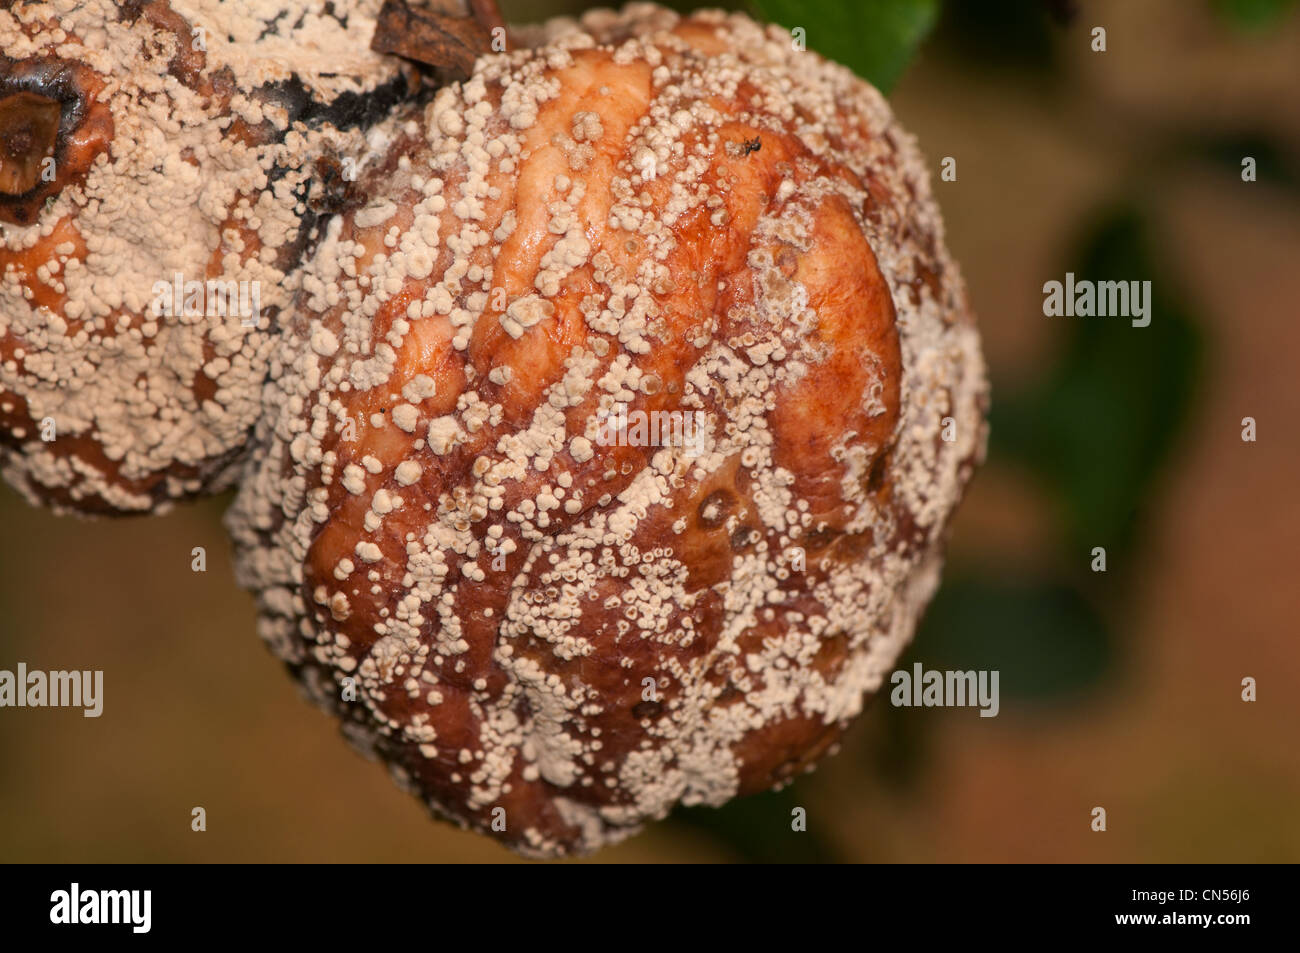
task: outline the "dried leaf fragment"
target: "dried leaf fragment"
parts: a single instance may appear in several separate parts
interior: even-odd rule
[[[501,30],[500,36],[505,38],[504,24],[494,0],[386,0],[379,13],[375,35],[370,48],[376,52],[391,54],[434,67],[448,79],[457,80],[468,78],[479,55],[492,50],[494,30]]]

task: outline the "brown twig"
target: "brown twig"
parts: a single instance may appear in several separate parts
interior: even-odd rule
[[[434,68],[441,75],[450,81],[469,77],[478,56],[494,50],[494,38],[498,52],[509,48],[509,36],[495,0],[385,0],[378,17],[376,31],[371,46],[374,51],[399,56]]]

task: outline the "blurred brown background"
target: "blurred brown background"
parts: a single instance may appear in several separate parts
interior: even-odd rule
[[[1293,3],[1113,2],[1082,3],[1068,24],[1056,15],[1066,4],[995,2],[947,9],[890,98],[938,171],[941,156],[957,158],[958,181],[934,184],[982,326],[998,406],[991,460],[975,481],[953,530],[947,589],[903,664],[1003,669],[1001,715],[981,720],[973,709],[892,709],[879,699],[847,734],[841,752],[787,790],[712,811],[687,811],[596,857],[602,861],[852,860],[887,861],[1300,861],[1300,589],[1294,582],[1300,531],[1300,393],[1296,369],[1300,338],[1300,18]],[[441,825],[343,742],[333,721],[307,704],[254,634],[252,599],[234,586],[218,499],[146,521],[83,522],[29,509],[6,486],[0,493],[0,668],[104,669],[105,715],[86,720],[79,710],[0,710],[0,861],[511,861],[514,856],[483,838]],[[1151,278],[1160,310],[1149,329],[1079,330],[1086,318],[1044,318],[1041,287],[1080,261],[1119,263],[1105,278]],[[1108,573],[1089,573],[1089,545],[1108,545]],[[807,807],[808,833],[790,833],[790,806]],[[1241,156],[1257,155],[1261,181],[1241,181]],[[512,19],[534,18],[541,6],[503,2]],[[192,547],[208,550],[208,573],[190,572]],[[1093,54],[1088,31],[1105,26],[1108,51]],[[1242,443],[1242,417],[1257,418],[1258,442]],[[193,806],[207,809],[208,831],[190,832]],[[1244,676],[1258,679],[1258,702],[1240,700]],[[1090,830],[1092,807],[1107,808],[1108,831]],[[1103,500],[1089,490],[1123,469]]]

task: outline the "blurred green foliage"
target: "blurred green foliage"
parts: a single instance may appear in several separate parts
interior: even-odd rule
[[[1200,367],[1201,349],[1198,334],[1176,280],[1154,260],[1146,225],[1136,208],[1114,210],[1096,225],[1068,269],[1077,279],[1151,281],[1150,326],[1137,328],[1124,318],[1056,318],[1067,322],[1065,350],[1055,368],[1040,384],[1020,393],[1000,392],[990,415],[993,455],[1020,461],[1047,485],[1061,506],[1070,551],[1080,560],[1095,546],[1104,546],[1110,558],[1123,558],[1133,542],[1140,509],[1189,412],[1194,382]]]
[[[1244,131],[1234,135],[1205,138],[1193,134],[1178,142],[1171,144],[1171,150],[1176,154],[1207,160],[1217,166],[1223,173],[1237,178],[1241,175],[1243,157],[1255,158],[1256,165],[1256,181],[1295,192],[1300,189],[1300,158],[1274,135],[1262,132]]]
[[[796,795],[802,786],[794,784],[785,788],[730,801],[722,808],[701,807],[679,808],[671,815],[674,825],[704,832],[721,842],[742,861],[752,863],[836,863],[844,859],[823,828],[810,821],[806,830],[794,830],[794,811],[798,808],[808,809],[807,800]]]
[[[755,12],[764,19],[792,30],[803,27],[808,47],[850,68],[885,93],[892,88],[937,20],[941,6],[940,0],[874,0],[845,3],[802,0],[751,0]]]
[[[1104,621],[1086,597],[1070,584],[1047,577],[1006,580],[969,575],[951,575],[929,606],[917,645],[922,647],[926,668],[999,672],[999,694],[1003,703],[1021,700],[1050,700],[1080,692],[1094,685],[1111,663],[1112,642]]]
[[[1286,15],[1296,8],[1296,0],[1211,0],[1212,7],[1218,15],[1241,31],[1259,33],[1272,28]]]
[[[991,414],[990,461],[1023,468],[1041,483],[1057,504],[1061,550],[1056,563],[1010,582],[982,570],[953,568],[927,613],[915,643],[929,665],[966,670],[999,669],[1004,700],[1065,701],[1098,684],[1113,665],[1117,638],[1108,621],[1120,616],[1126,594],[1125,581],[1140,578],[1140,573],[1115,570],[1138,559],[1143,517],[1164,468],[1191,419],[1204,351],[1200,329],[1175,276],[1157,256],[1147,220],[1137,206],[1126,203],[1099,214],[1056,279],[1071,270],[1077,279],[1151,281],[1150,326],[1134,327],[1128,319],[1116,317],[1032,318],[1068,322],[1061,356],[1040,381],[1020,390],[996,385]],[[1107,574],[1092,571],[1094,547],[1105,548]]]
[[[942,52],[959,60],[964,68],[1004,71],[1029,71],[1044,77],[1049,76],[1055,63],[1054,30],[1070,18],[1069,6],[1037,0],[983,0],[979,3],[946,3],[937,26],[935,39]]]

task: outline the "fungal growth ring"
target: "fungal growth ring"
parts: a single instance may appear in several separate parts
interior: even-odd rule
[[[50,3],[0,11],[0,211],[0,443],[6,478],[32,501],[79,513],[151,513],[186,497],[238,486],[228,518],[240,582],[258,597],[260,635],[319,703],[437,814],[537,857],[598,849],[685,804],[712,804],[784,784],[816,763],[886,679],[937,584],[946,525],[984,451],[987,388],[975,325],[918,150],[874,87],[742,15],[705,11],[685,17],[646,3],[508,31],[476,1],[469,60],[415,63],[420,43],[375,42],[376,29],[397,14],[377,1]],[[161,302],[153,287],[180,274],[198,284],[256,282],[262,305],[256,317]]]

